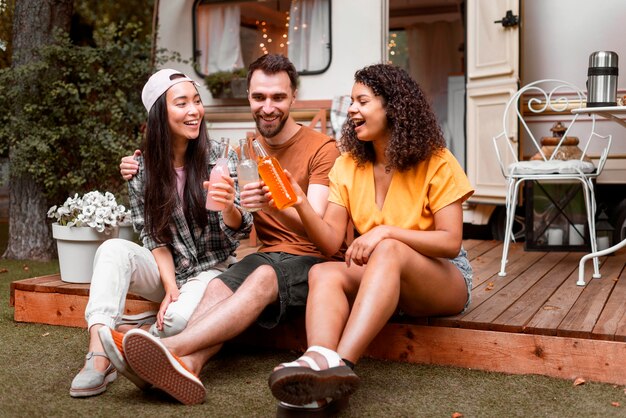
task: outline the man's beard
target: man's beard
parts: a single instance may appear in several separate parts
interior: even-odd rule
[[[255,114],[255,122],[258,130],[263,137],[267,138],[271,138],[277,135],[283,128],[288,118],[283,116],[285,115],[280,115],[279,118],[280,118],[278,124],[274,127],[261,124],[263,123],[263,119],[259,114]]]

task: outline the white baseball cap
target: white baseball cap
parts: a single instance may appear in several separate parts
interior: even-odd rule
[[[199,86],[199,84],[179,71],[172,69],[162,69],[153,74],[146,83],[142,91],[142,101],[148,113],[149,113],[156,100],[172,86],[181,82],[192,82],[195,86]],[[179,77],[172,78],[177,75]]]

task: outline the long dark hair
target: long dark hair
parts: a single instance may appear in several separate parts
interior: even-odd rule
[[[370,87],[375,95],[382,98],[391,137],[386,150],[386,155],[388,163],[387,169],[396,169],[400,171],[405,171],[426,159],[436,151],[445,147],[445,140],[435,115],[430,106],[426,97],[421,89],[405,70],[389,64],[375,64],[356,71],[354,81]],[[354,123],[349,119],[342,129],[342,149],[350,154],[360,167],[367,162],[374,162],[375,156],[372,143],[360,141],[356,136]]]
[[[157,242],[164,243],[171,242],[172,235],[169,227],[176,204],[177,192],[177,185],[176,176],[173,160],[172,137],[169,129],[166,94],[159,97],[150,111],[142,147],[142,153],[144,157],[145,169],[144,214],[147,231]],[[183,196],[184,205],[183,210],[190,228],[193,222],[203,228],[208,224],[202,182],[207,179],[208,172],[207,163],[207,157],[209,149],[209,143],[204,118],[200,121],[201,130],[197,139],[189,141],[185,155],[185,168],[186,178]]]

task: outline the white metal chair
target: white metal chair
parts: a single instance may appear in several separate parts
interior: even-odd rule
[[[579,88],[569,82],[552,79],[535,81],[522,87],[507,103],[503,117],[503,131],[493,139],[499,164],[507,183],[506,202],[506,219],[501,266],[499,276],[506,276],[506,267],[510,241],[514,240],[513,231],[514,218],[520,186],[526,180],[554,181],[573,180],[581,182],[583,191],[592,253],[597,250],[595,226],[595,215],[596,207],[593,180],[601,173],[607,158],[611,142],[611,135],[603,136],[596,133],[595,115],[591,115],[591,127],[588,139],[582,150],[582,156],[575,160],[560,160],[553,158],[559,154],[559,149],[580,115],[572,115],[572,109],[586,106],[586,96]],[[552,117],[557,116],[570,121],[567,129],[551,155],[545,155],[540,142],[530,128],[527,119],[533,117],[540,117],[548,113]],[[519,121],[520,138],[523,131],[530,140],[525,146],[532,147],[532,154],[539,153],[542,159],[530,161],[519,161],[517,152],[518,140],[512,128]],[[597,167],[585,158],[590,144],[600,142],[601,151]],[[594,258],[594,278],[600,278],[598,258]]]

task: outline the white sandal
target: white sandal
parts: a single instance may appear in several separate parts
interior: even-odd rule
[[[328,365],[327,369],[322,370],[314,359],[305,354],[294,362],[280,364],[281,368],[274,371],[269,378],[269,385],[274,396],[284,403],[292,405],[304,405],[323,399],[339,400],[345,398],[355,392],[359,384],[359,377],[346,365],[342,364],[342,359],[336,352],[320,346],[311,346],[306,351],[317,353],[324,357]],[[306,363],[309,367],[302,366],[299,361]]]

